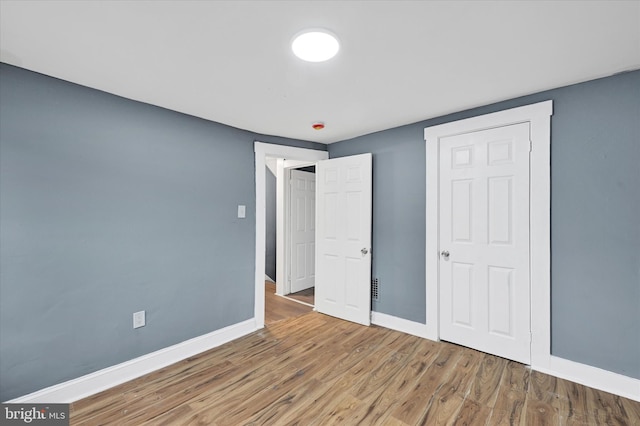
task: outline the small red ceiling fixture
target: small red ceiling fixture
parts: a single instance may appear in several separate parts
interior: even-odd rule
[[[315,130],[320,130],[324,129],[325,125],[323,122],[316,122],[312,124],[312,128]]]

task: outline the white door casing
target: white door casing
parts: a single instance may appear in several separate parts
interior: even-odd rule
[[[440,245],[440,337],[446,340],[526,364],[530,364],[529,230],[529,122],[440,138],[440,213],[439,241]]]
[[[440,340],[440,307],[439,302],[440,250],[439,233],[440,189],[439,174],[440,142],[445,137],[520,123],[529,123],[531,144],[530,163],[530,248],[531,364],[533,368],[548,371],[552,361],[550,347],[550,152],[552,100],[538,103],[425,128],[424,134],[426,143],[426,322],[426,336],[433,340]]]
[[[291,171],[297,168],[315,165],[315,161],[311,162],[302,160],[295,160],[279,158],[277,162],[277,167],[276,174],[277,178],[276,193],[277,200],[276,211],[276,227],[277,231],[276,244],[276,294],[281,295],[285,295],[291,292],[290,280],[291,270],[291,228],[290,230],[291,214],[290,185]]]
[[[266,173],[265,161],[267,157],[282,158],[293,160],[300,160],[311,163],[328,158],[328,152],[322,151],[255,141],[254,145],[255,159],[255,177],[256,181],[255,192],[255,201],[256,205],[255,220],[256,237],[255,242],[254,300],[254,311],[255,329],[264,328],[265,302],[264,284],[266,225],[266,193],[265,189]],[[278,257],[284,256],[283,249],[285,243],[278,238]]]
[[[369,153],[317,162],[316,168],[317,189],[316,240],[316,275],[315,298],[316,309],[322,313],[365,325],[370,325],[371,309],[371,231],[372,205],[372,155]]]
[[[314,173],[297,170],[291,170],[289,183],[290,187],[290,235],[291,239],[290,284],[290,292],[295,293],[313,287],[315,283],[315,204],[316,178]]]

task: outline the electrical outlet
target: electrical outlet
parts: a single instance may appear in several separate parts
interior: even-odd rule
[[[145,311],[138,311],[140,312],[135,312],[133,315],[133,327],[134,329],[142,327],[146,325]]]

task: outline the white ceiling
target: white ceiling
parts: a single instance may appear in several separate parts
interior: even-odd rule
[[[0,61],[129,98],[264,134],[329,143],[539,91],[640,68],[640,1],[507,2],[503,1],[159,1],[0,1]],[[292,55],[289,45],[294,34],[308,27],[325,27],[339,36],[342,47],[337,57],[325,63],[305,63]],[[310,127],[314,121],[325,121],[326,129],[317,132]]]

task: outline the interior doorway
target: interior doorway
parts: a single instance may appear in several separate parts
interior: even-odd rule
[[[281,296],[285,296],[308,288],[315,285],[315,162],[278,158],[277,163],[277,199],[276,204],[277,227],[276,293]]]
[[[530,333],[526,340],[530,343],[528,350],[530,363],[535,369],[548,368],[551,361],[550,340],[550,155],[552,100],[425,128],[426,154],[426,169],[434,171],[426,174],[426,330],[427,337],[438,341],[442,336],[442,300],[440,296],[441,288],[442,268],[451,268],[450,252],[440,239],[443,224],[440,217],[441,194],[440,151],[447,148],[447,138],[524,123],[528,123],[529,153],[529,210],[528,215],[529,245],[529,284]],[[459,160],[463,164],[467,153],[460,151]],[[490,161],[492,157],[488,154],[480,156],[485,161]],[[504,154],[511,154],[510,150],[503,150]],[[507,147],[497,143],[496,148]],[[441,265],[449,261],[448,267]]]
[[[370,153],[328,160],[328,152],[255,142],[256,207],[255,300],[255,317],[256,328],[264,328],[265,290],[264,281],[265,257],[265,160],[272,156],[282,163],[291,159],[317,165],[318,214],[316,235],[317,239],[316,292],[314,304],[318,312],[367,325],[371,322],[370,298],[371,284],[371,231],[372,157]],[[276,288],[279,293],[282,283],[287,281],[280,267],[276,274]],[[280,259],[287,259],[281,248],[286,247],[278,232],[277,255]],[[277,172],[279,181],[285,170],[283,165]],[[278,215],[278,224],[284,226],[282,215]],[[278,191],[282,190],[282,185],[278,185]]]
[[[287,297],[278,296],[275,292],[275,283],[267,281],[265,281],[265,324],[267,327],[271,325],[287,319],[294,318],[313,312],[313,307],[294,301]]]
[[[266,219],[265,292],[269,292],[313,308],[315,291],[315,165],[301,160],[287,160],[283,158],[267,157],[266,184]],[[276,257],[277,241],[284,242],[284,259]],[[267,305],[267,320],[275,315],[268,312],[271,308]],[[270,300],[268,293],[265,300]],[[280,305],[272,303],[272,307]],[[278,227],[278,217],[281,223]]]
[[[289,213],[286,222],[286,230],[288,234],[285,238],[288,253],[287,286],[285,294],[292,295],[312,291],[315,286],[315,225],[316,187],[315,165],[289,170],[288,196],[286,200],[285,208]]]
[[[328,153],[324,151],[256,142],[254,143],[255,158],[256,198],[256,234],[255,257],[255,285],[254,316],[257,329],[265,326],[265,283],[266,225],[266,161],[269,157],[278,159],[277,178],[280,183],[284,182],[283,178],[285,174],[284,159],[288,161],[295,160],[301,162],[301,165],[309,165],[321,160],[328,159]],[[278,234],[277,241],[276,258],[286,259],[284,235]],[[286,280],[283,268],[277,268],[276,275],[276,292],[282,295],[284,291],[279,288]],[[277,219],[280,227],[284,226],[284,215],[280,214]],[[284,198],[284,188],[281,183],[278,188],[279,196]]]

